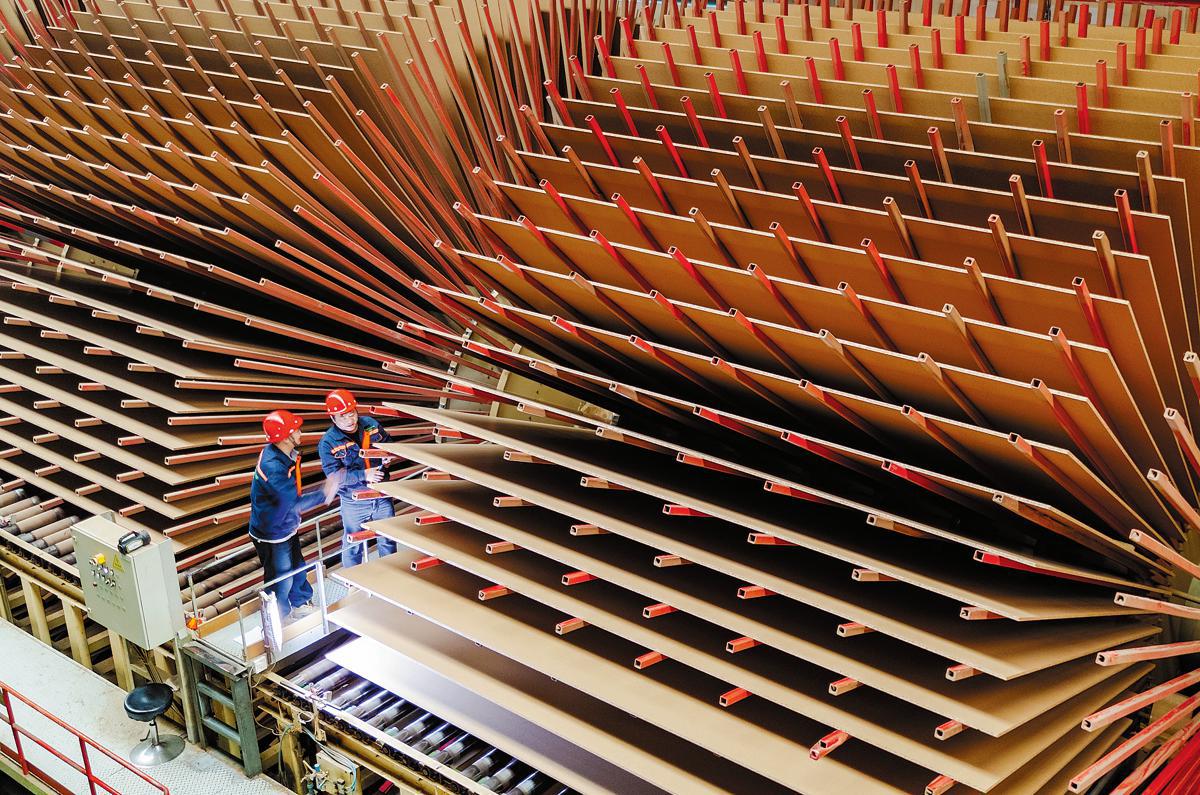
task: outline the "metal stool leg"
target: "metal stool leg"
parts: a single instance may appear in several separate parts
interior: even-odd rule
[[[185,748],[184,738],[174,735],[159,736],[157,718],[150,722],[150,737],[133,748],[130,754],[130,761],[139,767],[148,767],[168,762],[179,756]]]

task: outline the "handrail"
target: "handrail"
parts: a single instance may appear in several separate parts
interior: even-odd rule
[[[22,735],[86,778],[90,795],[97,795],[97,786],[110,795],[124,795],[99,779],[93,771],[88,751],[92,748],[136,776],[163,795],[171,795],[167,787],[139,770],[129,762],[107,749],[47,711],[0,680],[0,703],[3,707],[0,722],[8,725],[12,733],[15,749],[0,741],[0,752],[18,763],[24,776],[32,776],[59,792],[70,793],[69,789],[30,762],[25,753],[22,743]],[[13,698],[77,738],[81,753],[81,762],[76,762],[18,724],[14,715],[12,703]]]
[[[248,538],[244,544],[227,550],[206,563],[190,568],[186,572],[190,602],[193,616],[197,612],[194,577],[227,558],[240,553],[252,547],[252,543]],[[317,532],[317,554],[319,558],[324,558],[321,541],[320,525],[322,520],[329,518],[338,512],[339,508],[333,507],[326,510],[301,522],[296,531],[298,533],[304,530],[311,525],[315,525]]]
[[[280,575],[271,581],[252,586],[235,597],[235,608],[241,643],[241,663],[249,662],[246,656],[247,641],[242,609],[244,603],[258,596],[270,586],[299,573],[314,570],[316,583],[315,593],[324,634],[329,634],[330,628],[324,583],[325,561],[327,557],[332,558],[336,552],[331,550],[327,556],[324,552],[321,533],[321,519],[340,511],[340,507],[327,510],[307,521],[315,522],[317,533],[316,543],[318,548],[312,561]],[[419,465],[396,481],[403,481],[415,478],[428,468]],[[230,656],[221,650],[222,655]]]

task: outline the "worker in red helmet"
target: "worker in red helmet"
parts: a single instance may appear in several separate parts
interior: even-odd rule
[[[346,568],[363,563],[368,542],[347,543],[347,535],[362,531],[364,523],[394,517],[394,510],[390,497],[355,500],[354,493],[382,480],[384,476],[382,466],[368,466],[360,451],[391,440],[389,434],[373,417],[359,415],[356,398],[347,389],[332,390],[326,397],[326,408],[333,422],[318,444],[322,467],[329,481],[339,484],[340,510],[343,525],[342,566]],[[377,536],[378,553],[381,557],[395,552],[397,548],[395,540]]]
[[[299,444],[302,419],[286,409],[270,412],[262,423],[268,443],[260,454],[251,483],[251,510],[249,534],[263,566],[265,583],[274,583],[266,589],[274,594],[281,619],[296,620],[311,613],[313,591],[303,570],[290,577],[283,576],[304,566],[297,530],[303,513],[332,499],[332,487],[303,490],[301,483]]]

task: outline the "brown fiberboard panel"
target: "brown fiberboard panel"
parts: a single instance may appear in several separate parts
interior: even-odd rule
[[[771,649],[778,649],[902,697],[908,701],[990,733],[1001,734],[1041,713],[1043,706],[1010,697],[1010,692],[1041,692],[1051,701],[1075,694],[1078,685],[1095,672],[1091,657],[1066,663],[1009,682],[982,675],[954,685],[943,676],[947,660],[919,647],[907,646],[882,633],[872,633],[846,645],[833,632],[837,620],[809,608],[764,599],[752,604],[735,597],[736,580],[716,580],[727,587],[713,589],[707,584],[715,578],[698,575],[694,569],[654,566],[651,558],[656,548],[630,545],[610,537],[604,545],[596,545],[590,537],[568,535],[569,518],[540,522],[528,514],[517,524],[489,519],[486,514],[474,514],[440,501],[437,508],[451,511],[462,521],[573,568],[590,572],[652,600],[677,606],[684,613],[731,633],[757,638]],[[388,536],[390,523],[382,523],[376,529]]]
[[[906,791],[898,782],[907,780],[911,788],[928,779],[919,767],[898,758],[866,760],[864,752],[821,760],[819,766],[807,757],[807,746],[795,739],[799,734],[810,735],[813,743],[826,733],[823,726],[804,720],[795,721],[787,738],[759,727],[758,722],[721,709],[715,702],[721,685],[711,681],[700,685],[714,690],[708,703],[688,693],[688,688],[699,685],[678,669],[666,672],[657,666],[646,675],[611,658],[613,654],[628,658],[629,644],[607,641],[602,651],[593,644],[581,648],[576,638],[554,635],[553,622],[541,627],[527,622],[543,615],[544,610],[513,595],[489,604],[479,602],[475,592],[489,583],[442,566],[417,574],[410,572],[404,555],[395,555],[341,572],[336,576],[481,644],[652,723],[803,793],[844,792],[846,787],[866,787],[869,791],[887,793]]]
[[[763,579],[804,581],[799,572],[813,579],[813,587],[822,594],[851,602],[863,589],[846,586],[820,570],[825,566],[840,568],[832,561],[805,551],[804,546],[843,562],[876,571],[958,602],[976,604],[1018,620],[1047,620],[1136,614],[1110,609],[1111,592],[1062,583],[1060,592],[1031,591],[1031,579],[1012,572],[993,572],[970,565],[971,552],[931,554],[928,543],[881,532],[872,536],[862,533],[858,521],[847,522],[844,515],[821,506],[806,506],[803,512],[786,510],[804,523],[803,529],[794,524],[781,536],[803,547],[765,550],[746,543],[745,527],[711,519],[696,523],[663,515],[662,500],[629,491],[610,492],[580,487],[578,470],[555,467],[523,467],[503,461],[503,449],[495,445],[404,445],[403,455],[438,470],[453,472],[501,493],[520,497],[538,505],[693,560],[715,568],[725,568],[728,574],[766,585]],[[717,479],[706,479],[706,486],[717,487]],[[423,487],[405,484],[404,489]]]
[[[1087,627],[1076,626],[1073,631],[1065,627],[1043,625],[1043,629],[1049,632],[1041,641],[1034,641],[1026,632],[1041,632],[1030,625],[1017,635],[1026,639],[1023,649],[1018,650],[1010,634],[1008,641],[995,643],[986,657],[975,658],[974,666],[983,668],[1003,678],[1012,678],[1102,649],[1094,643],[1104,634],[1111,643],[1117,636],[1131,640],[1154,630],[1118,619],[1097,619]],[[585,456],[575,465],[581,473],[603,477],[614,482],[641,488],[640,483],[627,475],[598,466],[593,457]],[[922,642],[943,650],[952,660],[976,656],[965,647],[956,646],[932,631],[922,636]],[[509,440],[505,446],[554,460],[566,461],[561,452],[551,452],[548,447]],[[647,492],[660,497],[664,493],[659,485],[646,487]],[[662,460],[649,459],[646,463],[662,470]],[[990,634],[975,635],[977,642],[984,643]],[[1048,638],[1054,638],[1063,643],[1047,645]],[[1104,623],[1109,625],[1107,632],[1099,629]],[[751,522],[743,517],[743,524],[751,527]],[[963,632],[978,633],[964,626]],[[1075,638],[1068,643],[1067,638],[1073,634]],[[499,421],[483,421],[490,425]],[[711,491],[712,483],[706,487]]]
[[[380,599],[364,600],[331,613],[330,620],[361,636],[327,654],[325,658],[392,692],[409,696],[424,708],[529,763],[576,790],[615,794],[632,791],[662,793],[685,787],[697,792],[719,793],[722,789],[701,776],[661,763],[656,755],[664,752],[673,738],[623,716],[628,735],[649,739],[656,753],[620,737],[610,726],[608,733],[595,725],[600,711],[611,720],[615,711],[594,700],[572,706],[584,709],[573,714],[563,707],[574,693],[564,685],[555,685],[539,675],[421,619],[398,610]],[[671,789],[661,790],[633,773],[648,770]],[[593,753],[565,739],[564,735],[581,737],[603,753]],[[538,694],[538,683],[554,694]],[[520,712],[504,709],[503,703],[514,704]]]
[[[924,765],[961,778],[973,774],[959,770],[1005,771],[1019,764],[1023,754],[1036,755],[1041,749],[1037,725],[1024,726],[1004,736],[1001,747],[980,733],[970,733],[951,745],[935,740],[929,728],[944,720],[936,714],[916,709],[894,695],[867,688],[849,700],[829,694],[829,683],[839,676],[825,669],[797,664],[782,655],[740,654],[733,658],[726,649],[728,634],[684,616],[674,616],[668,621],[647,622],[641,614],[645,598],[603,582],[588,583],[586,588],[563,588],[561,563],[529,553],[486,555],[484,545],[494,538],[452,522],[423,527],[406,517],[374,524],[376,531],[394,537],[404,545],[438,558],[599,627],[762,696],[848,732],[860,739],[906,757],[925,760]],[[1069,683],[1076,694],[1107,677],[1107,673]],[[1035,691],[1024,691],[1047,711],[1057,706]]]

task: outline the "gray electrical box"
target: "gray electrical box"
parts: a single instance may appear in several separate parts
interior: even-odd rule
[[[184,628],[184,617],[172,542],[164,536],[138,531],[119,514],[109,513],[81,521],[72,527],[83,594],[90,618],[111,631],[145,649],[149,650],[175,638]]]

